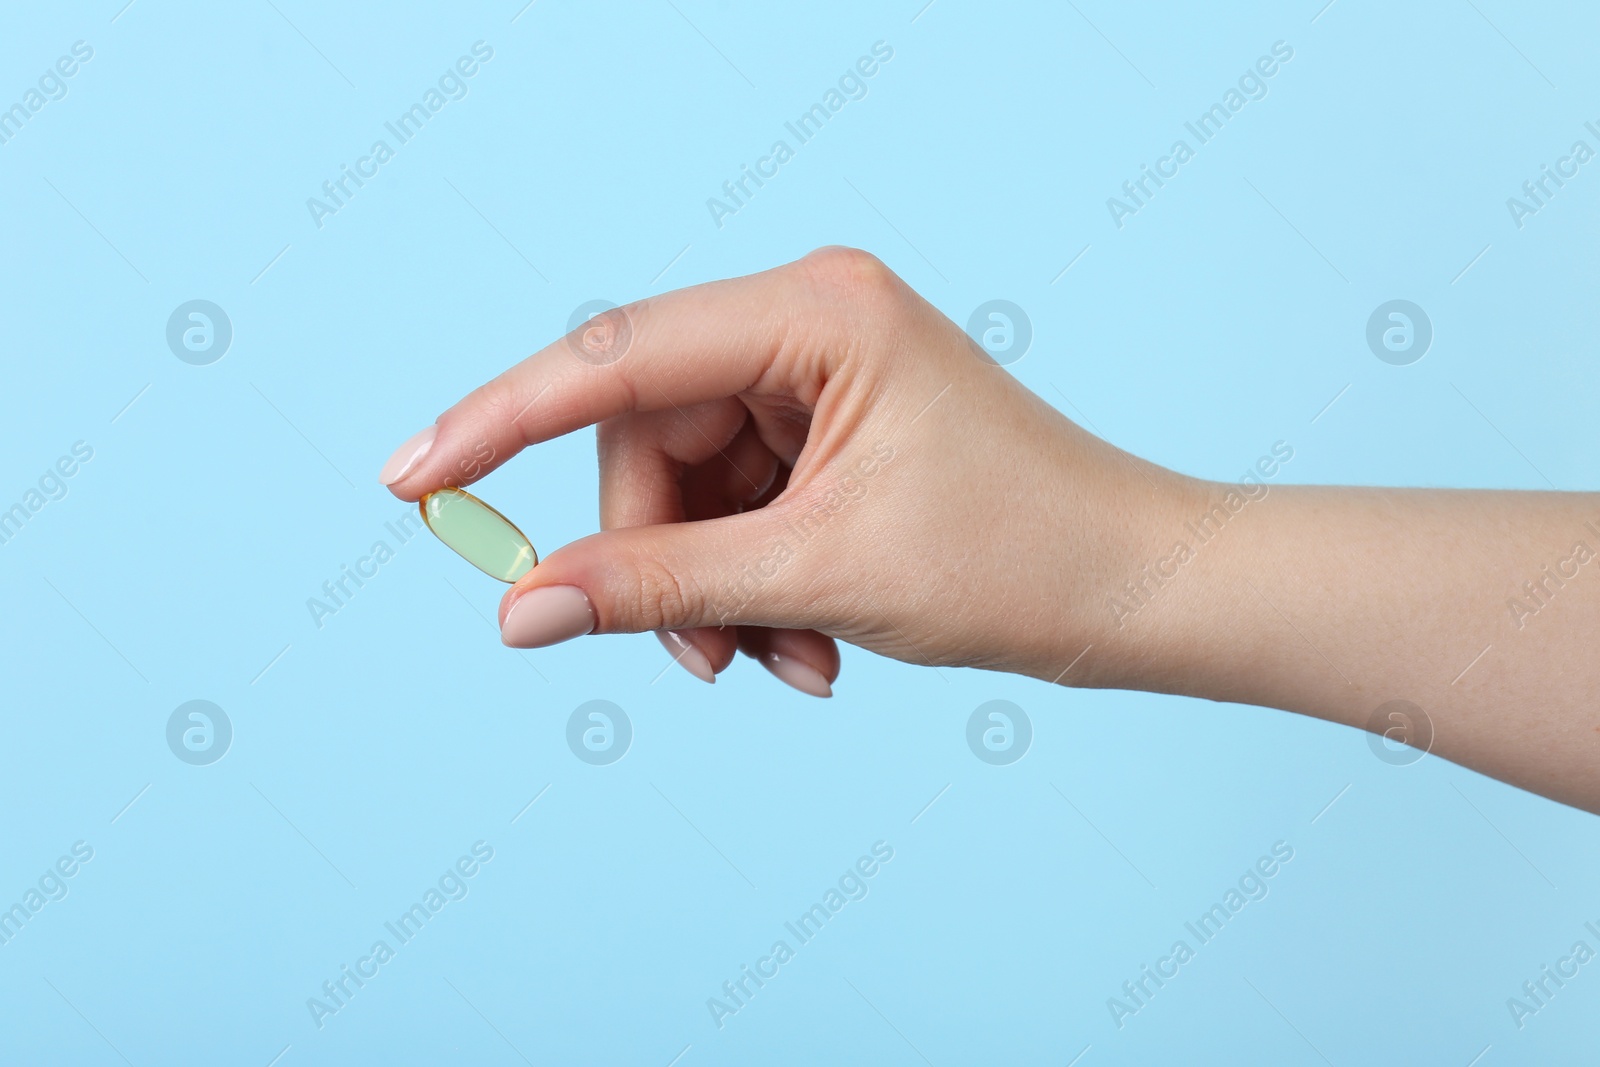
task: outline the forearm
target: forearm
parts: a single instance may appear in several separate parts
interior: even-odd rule
[[[1173,543],[1186,542],[1192,553],[1159,584],[1145,580],[1145,603],[1116,620],[1129,648],[1143,649],[1110,684],[1288,709],[1358,727],[1370,727],[1380,706],[1397,699],[1417,705],[1432,724],[1432,752],[1517,785],[1591,811],[1600,811],[1600,655],[1600,494],[1581,494],[1282,486],[1232,512],[1211,509],[1232,486],[1193,482],[1174,507]],[[1406,740],[1427,743],[1425,724]]]
[[[1600,688],[1600,560],[1600,496],[1267,486],[1290,447],[1261,456],[1241,484],[1202,483],[1132,457],[1082,429],[993,363],[989,353],[868,254],[831,247],[773,271],[670,293],[608,312],[475,391],[406,443],[385,468],[383,482],[407,501],[488,472],[526,446],[599,424],[604,531],[560,548],[519,579],[501,604],[502,640],[533,648],[592,633],[669,632],[668,649],[688,671],[709,682],[742,648],[798,690],[826,696],[838,674],[837,638],[911,662],[1008,670],[1064,684],[1145,689],[1284,708],[1364,728],[1388,701],[1410,701],[1433,727],[1432,752],[1566,802],[1600,812],[1600,734],[1590,702]]]

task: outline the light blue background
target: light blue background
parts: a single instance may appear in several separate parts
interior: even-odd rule
[[[735,4],[722,0],[402,5],[107,3],[7,5],[0,34],[0,102],[10,104],[79,39],[95,56],[0,152],[1,508],[81,439],[95,455],[0,553],[5,701],[0,903],[11,903],[79,839],[95,856],[0,953],[0,1060],[7,1064],[620,1063],[1053,1063],[1510,1064],[1595,1056],[1600,963],[1591,964],[1519,1032],[1505,1001],[1600,922],[1600,821],[1431,758],[1391,767],[1354,731],[1272,711],[900,665],[850,650],[832,702],[791,693],[743,658],[710,689],[674,668],[651,636],[603,637],[527,654],[502,649],[490,624],[501,589],[427,537],[411,541],[320,631],[305,603],[407,512],[374,479],[388,451],[468,390],[561,333],[573,308],[765,268],[831,242],[870,248],[958,323],[991,297],[1025,307],[1036,337],[1011,373],[1118,445],[1195,475],[1234,479],[1279,439],[1296,449],[1282,480],[1573,489],[1594,488],[1597,161],[1519,231],[1504,202],[1600,119],[1593,6],[1503,0],[1195,5],[892,3]],[[483,484],[545,551],[597,526],[591,434],[536,447]],[[495,58],[320,231],[304,203],[480,38]],[[1278,840],[1296,853],[1254,902],[1119,1031],[1105,1005]],[[1280,39],[1295,58],[1120,231],[1104,203]],[[895,859],[723,1029],[706,1003],[879,839]],[[744,209],[717,228],[705,204],[880,39],[895,57]],[[480,838],[495,858],[321,1030],[305,1005]],[[1367,315],[1392,297],[1423,305],[1437,332],[1428,356],[1407,368],[1380,363],[1363,341]],[[1034,722],[1032,750],[1008,768],[980,763],[963,740],[967,715],[989,699],[1015,700]],[[225,759],[202,768],[174,759],[163,734],[173,708],[196,697],[224,707],[236,733]],[[625,707],[636,737],[620,763],[587,766],[565,747],[567,715],[596,697]],[[166,348],[167,315],[196,297],[225,307],[236,335],[220,363],[191,367]]]

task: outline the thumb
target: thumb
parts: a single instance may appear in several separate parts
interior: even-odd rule
[[[503,643],[520,648],[542,647],[591,633],[628,633],[748,624],[804,628],[803,599],[794,595],[798,558],[771,508],[708,520],[614,529],[592,535],[561,548],[537,565],[506,594],[499,611]]]

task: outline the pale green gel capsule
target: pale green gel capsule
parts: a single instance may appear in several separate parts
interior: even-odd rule
[[[512,584],[532,569],[538,561],[534,547],[526,536],[498,511],[469,493],[455,488],[447,488],[425,494],[419,502],[419,509],[426,524],[439,539],[473,565],[493,577]]]

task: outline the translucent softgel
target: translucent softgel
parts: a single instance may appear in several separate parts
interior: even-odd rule
[[[446,488],[425,495],[419,502],[422,517],[432,532],[442,541],[469,562],[494,578],[511,583],[527,573],[537,562],[537,555],[529,539],[512,523],[492,507],[462,489]]]

